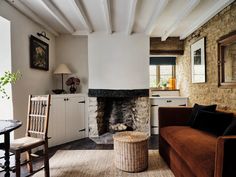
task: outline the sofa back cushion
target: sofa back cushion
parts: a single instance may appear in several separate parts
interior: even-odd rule
[[[231,123],[233,118],[233,114],[232,113],[216,112],[212,112],[206,111],[200,110],[202,111],[198,111],[197,115],[193,123],[192,127],[201,130],[206,131],[213,134],[217,136],[219,136],[223,135],[226,129],[230,124]]]
[[[223,134],[223,136],[232,135],[236,135],[236,118],[233,118],[232,122],[231,123],[226,129]]]
[[[210,105],[200,105],[195,103],[193,108],[192,113],[189,120],[188,124],[189,126],[193,126],[193,124],[198,113],[198,112],[202,110],[207,111],[213,112],[215,111],[217,106],[216,104]]]

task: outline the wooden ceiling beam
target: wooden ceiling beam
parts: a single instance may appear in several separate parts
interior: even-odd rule
[[[73,1],[69,1],[67,2],[71,2],[73,7],[77,7],[75,9],[75,13],[78,15],[81,20],[83,24],[88,30],[89,33],[93,32],[93,29],[91,24],[87,17],[82,5],[80,1],[78,0],[71,0]]]
[[[153,55],[183,55],[184,51],[184,40],[179,40],[179,38],[177,37],[170,37],[165,41],[161,41],[161,38],[159,37],[151,37],[150,40],[150,54]]]
[[[135,19],[137,4],[137,0],[131,0],[130,11],[128,21],[127,34],[130,35],[132,33]]]
[[[57,22],[61,24],[69,33],[73,33],[74,31],[73,27],[70,24],[67,20],[61,13],[51,2],[52,1],[46,0],[40,0],[41,3],[45,9],[46,10],[57,20]]]
[[[200,2],[200,0],[187,0],[189,1],[186,6],[186,8],[182,8],[184,9],[179,11],[180,12],[177,16],[176,21],[175,19],[172,23],[164,33],[161,38],[162,41],[165,41],[171,34],[179,25],[182,20],[188,15],[192,12],[192,11]]]
[[[152,13],[151,17],[145,30],[145,34],[150,36],[152,32],[156,26],[156,22],[157,20],[160,16],[163,11],[167,5],[169,0],[161,0],[157,2],[155,7]]]
[[[105,21],[107,29],[108,34],[111,34],[112,32],[112,26],[111,17],[111,13],[110,0],[102,0],[102,4],[104,13]]]
[[[59,36],[58,32],[57,32],[52,28],[49,26],[40,18],[27,6],[22,2],[20,0],[16,0],[12,1],[13,0],[7,0],[8,3],[14,7],[19,11],[30,19],[44,28],[56,36]]]

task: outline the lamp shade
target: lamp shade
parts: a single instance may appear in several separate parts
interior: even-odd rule
[[[72,73],[68,67],[68,66],[64,64],[60,64],[56,69],[54,72],[54,74],[71,74]]]

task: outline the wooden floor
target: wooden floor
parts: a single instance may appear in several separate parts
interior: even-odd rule
[[[89,138],[86,138],[79,140],[61,145],[55,147],[49,148],[49,157],[51,157],[55,154],[57,150],[90,150],[98,149],[100,150],[113,149],[113,145],[111,144],[101,144],[99,145],[94,142],[90,139]],[[152,135],[149,140],[149,149],[158,149],[158,135]],[[39,160],[38,159],[35,163],[34,161],[34,169],[40,168],[43,164],[43,159]],[[27,175],[27,172],[26,165],[25,165],[21,167],[21,172],[22,176],[23,176]],[[11,164],[14,164],[14,157],[12,157],[11,160]],[[0,177],[4,176],[4,173],[0,173]],[[11,173],[11,177],[13,177],[16,175],[12,174]],[[43,152],[38,152],[38,154],[42,153]]]

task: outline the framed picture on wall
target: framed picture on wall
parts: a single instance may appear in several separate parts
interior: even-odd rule
[[[192,44],[191,47],[191,67],[192,83],[205,83],[206,81],[206,67],[205,62],[206,64],[205,57],[205,37]]]
[[[43,70],[48,71],[49,67],[49,45],[43,41],[37,38],[32,35],[30,37],[30,66],[31,68]]]

